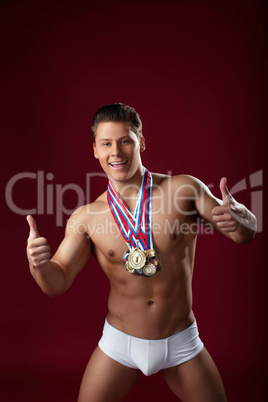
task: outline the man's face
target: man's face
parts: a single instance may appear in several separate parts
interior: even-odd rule
[[[107,174],[108,178],[112,178],[117,181],[124,181],[130,179],[142,167],[140,152],[145,149],[145,144],[143,136],[139,140],[135,133],[131,131],[130,127],[127,123],[117,122],[102,122],[97,127],[94,149],[94,155],[99,161],[105,173]]]

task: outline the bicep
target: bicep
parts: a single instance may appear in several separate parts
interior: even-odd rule
[[[67,289],[68,289],[78,274],[83,268],[87,262],[89,258],[91,251],[91,242],[88,236],[85,234],[76,233],[72,231],[68,233],[68,229],[66,231],[65,237],[58,248],[55,254],[51,260],[56,263],[61,267],[64,272],[66,281],[66,285]]]

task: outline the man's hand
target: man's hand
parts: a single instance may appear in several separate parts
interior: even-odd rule
[[[219,230],[223,232],[234,232],[240,227],[243,222],[245,218],[245,208],[243,208],[243,205],[236,202],[230,193],[227,187],[227,178],[222,178],[220,182],[220,189],[222,197],[222,205],[215,207],[212,211],[213,219],[215,223]]]
[[[44,237],[40,237],[39,233],[38,233],[36,221],[34,219],[31,215],[27,215],[27,219],[30,229],[30,231],[27,243],[27,255],[30,265],[34,268],[39,268],[49,263],[51,255],[50,247],[47,241]]]

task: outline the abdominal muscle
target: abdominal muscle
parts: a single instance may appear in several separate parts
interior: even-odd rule
[[[107,319],[110,325],[123,332],[133,336],[145,339],[161,339],[172,335],[190,326],[194,321],[194,316],[192,310],[192,291],[191,287],[196,236],[191,234],[185,235],[180,234],[172,236],[164,232],[163,216],[159,214],[156,221],[163,230],[158,233],[153,233],[153,244],[161,262],[161,270],[152,277],[139,276],[126,271],[123,260],[123,254],[126,250],[126,244],[119,232],[109,232],[104,234],[89,233],[92,241],[92,252],[96,260],[110,281],[111,288],[108,303],[108,314]],[[106,218],[108,223],[113,222],[113,216],[108,214],[107,218],[97,215],[98,221],[104,224]],[[176,216],[175,213],[168,216],[170,220],[170,226],[173,227]]]
[[[166,273],[164,268],[152,278],[142,277],[122,271],[125,269],[120,265],[121,274],[117,275],[110,279],[111,283],[111,289],[108,302],[108,306],[109,310],[107,318],[109,324],[123,332],[133,336],[145,339],[161,339],[172,335],[190,326],[194,321],[194,316],[192,311],[191,274],[185,267],[166,268]]]

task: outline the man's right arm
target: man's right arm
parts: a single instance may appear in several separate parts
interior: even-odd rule
[[[28,216],[27,219],[30,227],[30,231],[27,243],[27,255],[31,273],[37,283],[44,292],[51,296],[56,296],[65,292],[71,285],[75,278],[82,269],[88,260],[91,250],[91,242],[86,232],[77,231],[70,228],[69,219],[66,229],[65,236],[54,256],[51,258],[50,248],[47,239],[39,235],[36,223],[32,216]],[[79,219],[79,214],[74,218]]]

